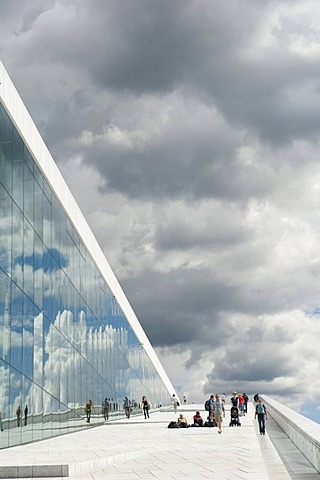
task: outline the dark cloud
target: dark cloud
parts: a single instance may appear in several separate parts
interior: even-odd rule
[[[203,349],[210,348],[217,348],[222,343],[233,336],[233,325],[225,317],[232,319],[235,314],[259,317],[264,314],[273,314],[283,307],[283,299],[281,289],[277,296],[274,291],[272,299],[267,288],[257,288],[250,283],[230,284],[224,284],[218,281],[213,270],[205,267],[195,269],[183,267],[164,273],[148,271],[122,280],[122,284],[141,323],[152,343],[156,347],[179,344],[187,348],[191,345],[201,344]],[[246,339],[242,338],[241,342],[250,341],[250,349],[264,341],[262,331],[258,326],[251,326],[246,333]],[[292,338],[290,333],[279,326],[272,334],[271,339],[275,343],[283,341],[289,342]],[[286,309],[294,306],[297,300],[294,295],[286,304]]]
[[[222,229],[214,215],[208,219],[209,224],[202,228],[198,228],[195,223],[190,222],[190,218],[184,218],[177,222],[164,225],[159,225],[156,233],[155,242],[156,248],[160,250],[191,249],[195,248],[199,249],[206,248],[219,248],[219,246],[225,247],[227,245],[235,245],[249,240],[253,233],[239,226],[235,229],[231,229],[226,226]]]
[[[15,44],[24,43],[24,56],[19,58],[26,67],[29,60],[35,69],[50,62],[57,70],[65,62],[76,71],[83,83],[88,85],[87,76],[102,90],[133,92],[138,95],[148,92],[162,93],[185,87],[190,88],[202,98],[205,92],[208,101],[217,106],[230,124],[237,124],[255,131],[263,139],[275,144],[290,142],[296,138],[312,138],[318,135],[319,113],[318,79],[320,66],[311,59],[303,58],[282,48],[265,50],[264,55],[254,55],[254,41],[266,16],[272,13],[272,6],[267,2],[234,1],[227,15],[224,2],[215,2],[214,10],[210,1],[196,3],[189,1],[154,1],[138,0],[134,2],[111,1],[103,2],[93,0],[90,5],[86,2],[46,1],[41,12],[41,2],[29,2],[20,15],[20,28],[10,32]],[[277,41],[288,41],[296,24],[288,21],[274,27],[272,33]],[[310,102],[302,100],[303,88],[308,86],[314,81],[314,100]],[[9,1],[7,8],[13,20],[18,3]],[[15,60],[8,60],[10,65]]]
[[[145,273],[142,277],[124,280],[123,284],[134,300],[136,312],[154,346],[161,346],[179,344],[189,344],[200,341],[218,343],[208,331],[208,327],[219,328],[219,309],[223,307],[221,285],[211,285],[206,276],[212,274],[207,271],[190,272],[182,270],[165,274]],[[140,285],[136,289],[134,285]]]
[[[171,99],[164,99],[159,105],[159,111],[174,108],[165,126],[158,124],[162,122],[151,115],[150,123],[155,122],[157,131],[156,135],[144,125],[140,127],[138,118],[135,129],[126,124],[127,118],[120,120],[117,126],[110,125],[103,131],[94,136],[90,143],[81,145],[81,152],[86,162],[96,167],[104,180],[102,191],[119,191],[130,198],[185,198],[193,201],[198,198],[217,198],[244,202],[253,197],[263,198],[277,182],[276,172],[259,160],[250,166],[239,162],[238,151],[244,139],[239,131],[230,129],[214,110],[210,111],[196,101],[185,104],[174,97],[171,101],[176,102],[176,107],[165,104]],[[136,108],[144,113],[142,107],[138,104]]]
[[[255,55],[255,39],[264,20],[273,10],[268,2],[235,1],[227,14],[224,2],[217,1],[213,10],[211,1],[142,1],[128,2],[110,0],[74,3],[65,1],[45,2],[41,12],[41,2],[23,9],[20,29],[11,32],[12,42],[2,49],[10,65],[21,62],[25,71],[19,76],[28,84],[28,76],[40,74],[47,76],[47,90],[39,98],[39,125],[60,162],[65,155],[83,155],[86,162],[95,166],[103,177],[105,191],[115,190],[136,198],[158,197],[227,198],[237,201],[266,195],[275,182],[272,173],[263,176],[259,173],[260,163],[247,167],[236,162],[237,149],[245,142],[246,131],[275,146],[309,138],[315,142],[319,134],[318,63],[281,48],[266,48],[261,55]],[[129,135],[137,121],[131,110],[115,113],[120,96],[131,94],[142,101],[151,93],[157,96],[178,92],[184,103],[192,94],[196,109],[180,110],[174,104],[167,128],[154,135],[140,149],[134,145],[124,149],[122,145],[114,144],[103,135],[104,130],[114,126]],[[296,25],[288,21],[273,28],[272,33],[276,41],[288,39]],[[95,138],[89,146],[70,144],[70,138],[78,136],[89,128]],[[214,113],[208,115],[199,111],[201,105],[211,108],[215,114],[226,121],[225,125],[215,123]],[[55,90],[64,96],[59,103],[53,94]],[[146,125],[139,125],[149,135]],[[10,19],[15,15],[11,5]],[[140,108],[141,117],[147,112]]]
[[[208,376],[209,383],[216,379],[222,379],[230,384],[243,383],[249,383],[258,379],[262,382],[270,382],[276,378],[285,376],[292,373],[292,367],[287,360],[286,356],[276,351],[273,355],[266,356],[254,350],[248,351],[242,344],[242,348],[234,352],[228,351],[228,358],[223,358],[221,362],[216,363],[211,375]],[[264,350],[263,344],[260,344],[260,351]]]

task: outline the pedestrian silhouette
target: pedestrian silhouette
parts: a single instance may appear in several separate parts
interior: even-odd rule
[[[27,425],[28,415],[28,407],[26,404],[24,411],[25,423],[24,421],[25,426]]]

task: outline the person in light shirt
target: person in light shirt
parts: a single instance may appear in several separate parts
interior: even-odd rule
[[[179,403],[177,398],[174,393],[172,397],[171,401],[172,399],[172,404],[174,411],[175,415],[177,413],[177,409],[179,405]]]
[[[263,405],[261,399],[259,399],[257,406],[256,404],[255,415],[255,419],[258,415],[258,419],[260,435],[265,435],[265,422],[268,418],[267,414],[267,410],[264,404]]]
[[[222,424],[223,418],[225,415],[225,411],[224,404],[220,399],[219,393],[215,395],[214,408],[214,418],[218,428],[218,433],[221,434],[222,432]]]

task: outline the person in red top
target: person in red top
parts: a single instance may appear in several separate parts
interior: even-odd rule
[[[238,400],[239,406],[240,416],[244,416],[245,414],[244,412],[245,402],[243,397],[242,394],[239,394],[238,396]]]
[[[199,411],[196,411],[196,413],[193,417],[193,421],[195,426],[197,425],[201,427],[203,426],[203,420],[201,416]]]

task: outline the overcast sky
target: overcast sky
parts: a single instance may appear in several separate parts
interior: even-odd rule
[[[193,0],[0,0],[0,58],[10,75],[117,276],[129,300],[176,389],[190,401],[203,401],[209,393],[239,391],[265,393],[296,407],[313,418],[320,419],[319,347],[320,275],[320,4],[318,0]]]

